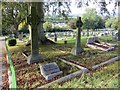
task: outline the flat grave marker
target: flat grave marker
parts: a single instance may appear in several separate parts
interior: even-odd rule
[[[40,63],[40,69],[41,73],[45,78],[46,80],[50,80],[54,78],[54,77],[63,73],[63,71],[60,71],[59,67],[58,66],[54,61],[53,63],[43,64],[41,65]]]

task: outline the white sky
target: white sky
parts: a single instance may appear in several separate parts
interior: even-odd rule
[[[71,7],[72,14],[70,15],[79,16],[80,16],[84,13],[85,7],[79,8],[77,8],[76,4],[75,6],[75,2],[76,1],[72,0],[72,3],[70,9]],[[111,12],[112,12],[113,8],[114,8],[114,4],[112,3],[110,4],[108,4],[107,7],[108,11]],[[95,5],[91,4],[87,7],[92,8],[96,8],[96,9],[99,13],[99,6],[96,5],[94,4]],[[118,11],[118,9],[116,9],[116,14]],[[105,0],[107,1],[108,1],[109,0]],[[107,2],[107,3],[108,3],[109,2]]]

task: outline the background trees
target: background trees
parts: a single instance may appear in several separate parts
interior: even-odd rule
[[[105,26],[104,20],[99,16],[98,17],[97,12],[95,8],[87,8],[85,11],[85,12],[82,17],[82,20],[84,24],[83,25],[83,29],[93,29],[94,30],[95,29],[104,28]]]
[[[48,30],[52,29],[52,24],[49,22],[45,22],[43,25],[43,26],[45,29],[45,31],[50,31]]]
[[[72,18],[72,20],[69,20],[67,24],[69,27],[69,28],[74,29],[78,28],[76,26],[76,19]]]
[[[3,30],[7,31],[6,30],[8,29],[9,31],[9,27],[14,26],[14,29],[10,29],[16,34],[17,34],[17,31],[19,23],[28,15],[28,11],[30,6],[29,7],[30,3],[28,6],[28,3],[18,2],[2,2],[2,13],[3,11],[2,15],[3,19],[2,20],[3,24],[2,27],[3,25]],[[51,2],[48,0],[48,2],[36,2],[35,6],[37,10],[37,12],[40,18],[41,18],[40,22],[41,22],[38,27],[39,31],[39,40],[43,42],[47,42],[45,41],[47,40],[44,34],[43,24],[44,22],[44,16],[48,14],[51,15],[56,15],[65,17],[66,20],[68,18],[66,17],[71,11],[70,12],[70,7],[69,7],[71,3],[71,1],[67,2],[62,2],[58,1],[54,2]],[[89,17],[89,16],[87,18],[87,14],[85,15],[84,15],[83,19],[85,26],[84,24],[83,28],[90,29],[100,28],[104,27],[104,20],[102,20],[97,14],[96,16],[96,12],[94,9],[92,12],[88,10],[86,11],[90,14],[88,15],[94,14],[93,15]],[[104,0],[100,1],[94,0],[86,0],[86,2],[83,1],[85,0],[77,0],[76,3],[79,8],[83,6],[89,6],[90,3],[92,3],[99,6],[101,11],[101,15],[102,13],[106,13],[110,14],[107,9],[106,6],[110,3],[114,3],[115,7],[113,11],[114,13],[115,11],[115,9],[117,5],[117,1],[111,0],[109,0],[109,3]],[[31,4],[32,6],[32,2],[30,2]],[[97,22],[100,21],[102,22]],[[89,25],[90,24],[92,25]]]
[[[28,16],[28,8],[27,3],[19,2],[2,2],[2,30],[7,30],[12,32],[17,36],[18,27],[19,25],[25,17],[27,14]],[[14,27],[10,30],[9,30],[12,25]]]
[[[117,18],[111,18],[107,20],[105,24],[107,28],[111,28],[115,30],[118,30],[118,25],[119,27],[118,20]]]

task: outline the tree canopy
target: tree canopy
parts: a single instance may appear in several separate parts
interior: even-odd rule
[[[99,15],[98,17],[97,12],[95,8],[86,8],[85,12],[82,17],[83,25],[83,29],[95,29],[104,28],[105,24],[104,26],[104,21],[103,20]]]
[[[29,8],[27,4],[26,2],[25,4],[25,1],[29,2],[26,0],[22,2],[21,0],[16,0],[16,2],[2,2],[2,30],[7,31],[7,29],[9,29],[12,25],[15,29],[14,30],[15,32],[18,28],[18,26],[23,19],[24,18],[28,15],[28,8]],[[63,16],[66,20],[67,18],[66,16],[71,12],[70,8],[71,2],[71,0],[67,1],[68,2],[62,1],[58,1],[52,2],[48,0],[46,3],[45,1],[43,6],[44,11],[43,13],[46,15],[50,15],[50,12],[54,19],[54,15]],[[83,0],[76,0],[76,4],[78,7],[79,8],[85,6],[89,6],[90,4],[91,3],[99,6],[100,10],[101,10],[101,14],[106,13],[110,14],[107,9],[108,8],[106,8],[108,4],[113,3],[114,3],[114,7],[113,12],[114,12],[113,14],[115,15],[115,10],[118,4],[117,5],[117,1],[113,0],[108,0],[108,2],[104,0],[86,0],[86,2]],[[99,17],[95,15],[91,16],[99,21],[103,21],[102,22],[104,21]],[[99,27],[96,25],[100,24],[104,24],[99,22],[95,23],[95,24],[94,28]],[[92,22],[95,22],[92,18],[91,17]],[[88,23],[87,19],[83,20],[86,21]],[[92,28],[94,27],[90,27],[88,28]],[[38,6],[43,7],[39,5],[38,5]],[[90,23],[92,24],[94,23]]]
[[[17,33],[15,32],[19,29],[18,28],[19,25],[28,13],[28,8],[27,3],[19,2],[2,2],[2,30],[8,30],[12,25],[13,27],[12,32]]]

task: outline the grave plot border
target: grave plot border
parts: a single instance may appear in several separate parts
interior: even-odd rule
[[[71,74],[65,76],[61,78],[49,83],[39,87],[37,88],[47,88],[51,85],[55,83],[58,83],[63,82],[76,77],[77,76],[79,76],[85,73],[89,72],[90,71],[86,68],[84,68],[82,69],[77,71]],[[115,57],[111,59],[109,59],[109,60],[102,63],[98,64],[94,66],[92,66],[93,71],[94,70],[99,69],[97,68],[104,66],[102,65],[106,65],[112,63],[116,61],[120,61],[120,56],[116,56],[118,57]]]

